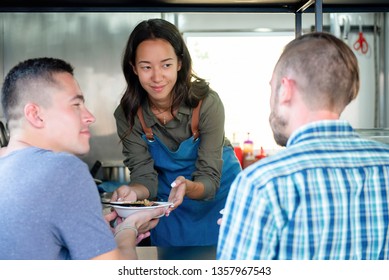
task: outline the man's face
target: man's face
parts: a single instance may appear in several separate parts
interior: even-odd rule
[[[279,99],[279,95],[283,89],[283,88],[279,82],[278,83],[274,73],[270,82],[271,89],[270,106],[271,110],[269,118],[269,122],[272,130],[274,138],[277,144],[281,146],[285,146],[288,140],[288,136],[286,134],[286,128],[288,125],[288,119],[282,116],[280,108]]]
[[[47,139],[45,139],[49,149],[60,152],[67,152],[78,155],[88,153],[90,148],[89,141],[91,135],[88,127],[95,121],[95,117],[91,114],[85,106],[83,95],[74,77],[68,73],[57,73],[54,76],[58,84],[57,86],[49,89],[55,91],[50,94],[51,100],[50,105],[41,108],[41,112],[44,119]]]

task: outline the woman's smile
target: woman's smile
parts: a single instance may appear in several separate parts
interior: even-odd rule
[[[150,86],[151,88],[154,92],[158,92],[158,93],[163,91],[165,87],[166,86]]]

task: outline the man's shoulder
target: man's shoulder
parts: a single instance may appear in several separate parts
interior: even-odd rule
[[[43,157],[49,159],[59,160],[63,161],[67,161],[82,162],[82,160],[78,157],[73,154],[66,152],[55,152],[55,151],[38,148],[36,148],[32,150],[31,153],[37,157]]]
[[[19,162],[34,163],[35,166],[39,168],[45,167],[51,169],[59,168],[67,170],[77,169],[88,166],[78,157],[70,153],[64,152],[56,152],[49,150],[39,148],[35,147],[29,147],[31,148],[24,149],[15,154],[15,157],[17,157]]]
[[[245,179],[253,182],[253,185],[260,186],[266,185],[271,181],[280,176],[284,176],[290,173],[290,166],[294,164],[294,158],[286,148],[273,155],[262,159],[252,164],[244,169],[241,173]]]

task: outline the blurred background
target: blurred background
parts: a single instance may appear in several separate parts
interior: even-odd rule
[[[63,58],[75,66],[75,75],[86,98],[86,104],[97,119],[92,127],[91,152],[81,158],[92,168],[98,160],[104,166],[123,166],[121,148],[113,115],[125,88],[125,84],[121,69],[121,57],[128,37],[135,25],[144,19],[155,18],[164,18],[177,25],[187,42],[194,64],[194,70],[200,76],[208,80],[212,88],[218,92],[224,103],[226,115],[226,135],[229,139],[242,145],[248,137],[253,141],[256,154],[262,146],[269,155],[281,149],[274,142],[272,133],[268,123],[270,90],[269,83],[273,68],[285,44],[295,37],[295,15],[291,13],[221,13],[188,12],[184,13],[157,12],[153,13],[132,12],[4,12],[0,13],[0,75],[3,79],[7,72],[17,63],[28,58],[45,56]],[[352,48],[362,30],[369,47],[366,53],[354,50],[358,58],[361,72],[361,89],[358,97],[341,116],[369,137],[376,137],[386,143],[389,118],[387,114],[388,102],[388,46],[388,13],[372,13],[323,13],[323,27],[325,31],[331,32],[346,42]],[[311,13],[303,14],[302,27],[303,34],[315,29],[315,15]],[[0,120],[5,123],[3,114],[0,108]]]

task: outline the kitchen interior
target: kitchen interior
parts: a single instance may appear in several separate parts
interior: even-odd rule
[[[125,83],[121,69],[121,58],[128,36],[137,23],[147,18],[164,18],[175,24],[186,39],[194,64],[194,69],[199,76],[207,79],[223,100],[226,114],[226,136],[242,149],[249,139],[256,156],[268,156],[280,149],[274,142],[268,121],[270,88],[268,84],[274,64],[285,44],[295,36],[315,30],[328,31],[343,39],[353,48],[362,31],[369,48],[365,51],[354,49],[360,63],[361,85],[359,96],[341,116],[347,120],[364,135],[389,144],[389,72],[389,57],[388,53],[389,39],[389,4],[387,0],[346,1],[324,0],[319,7],[314,1],[168,1],[84,1],[34,1],[2,1],[0,5],[0,74],[2,78],[17,63],[28,58],[44,56],[63,58],[75,66],[75,75],[85,96],[87,106],[97,119],[91,127],[91,151],[80,157],[89,167],[96,182],[108,189],[129,181],[131,176],[128,169],[123,166],[120,141],[117,135],[113,113],[124,91]],[[0,145],[6,146],[8,136],[4,117],[0,108]]]

